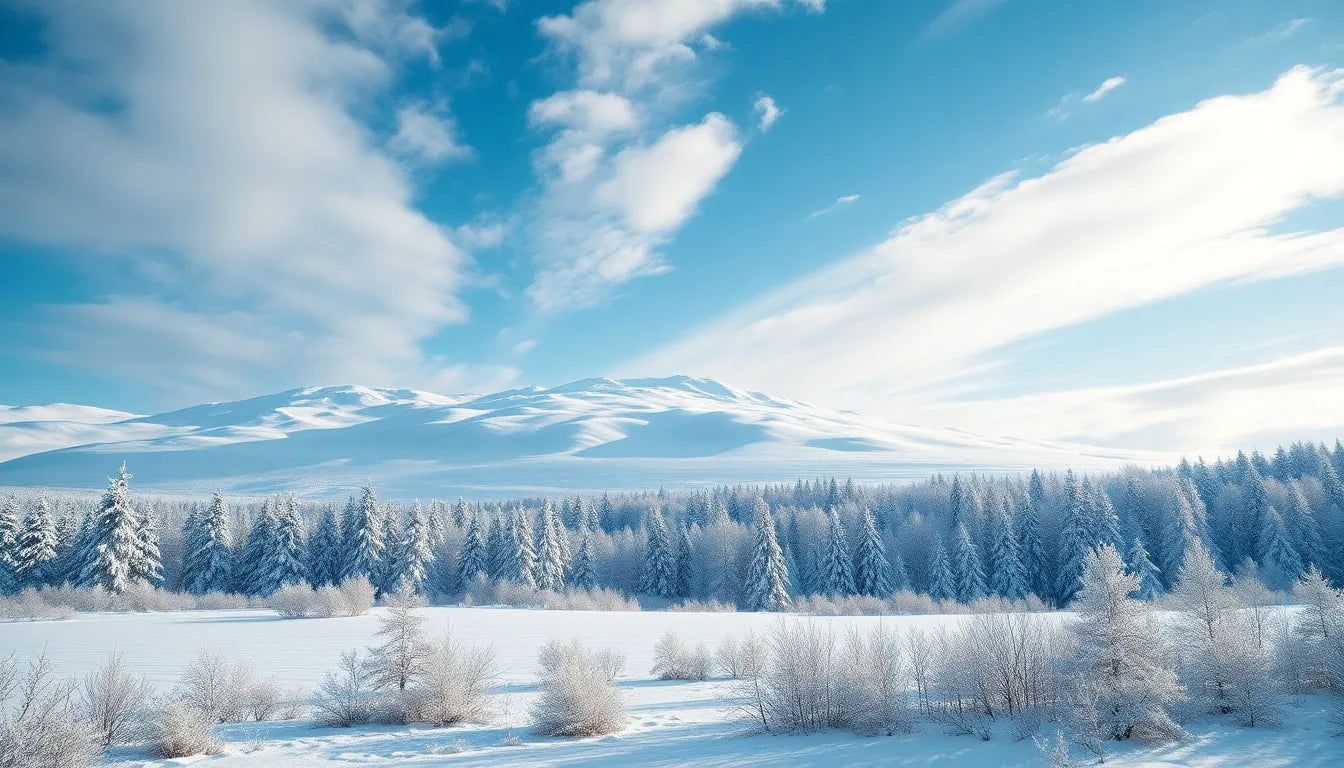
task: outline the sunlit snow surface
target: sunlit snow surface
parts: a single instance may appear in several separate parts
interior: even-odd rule
[[[765,630],[778,618],[769,614],[599,613],[490,608],[426,608],[428,630],[437,634],[450,624],[457,641],[494,645],[504,670],[495,701],[497,716],[488,724],[448,728],[394,726],[324,729],[302,722],[221,725],[216,732],[226,741],[225,753],[200,762],[213,768],[308,768],[349,766],[568,766],[743,768],[760,765],[853,768],[864,766],[943,766],[954,768],[1043,765],[1030,741],[1014,741],[1011,726],[1002,722],[989,743],[969,736],[949,736],[927,723],[910,733],[869,739],[841,733],[800,736],[745,735],[743,726],[727,717],[735,685],[726,679],[699,683],[654,681],[649,673],[653,646],[663,631],[673,627],[690,645],[704,641],[712,648],[725,636]],[[82,675],[113,649],[122,650],[128,663],[161,690],[171,687],[182,668],[199,649],[211,647],[289,685],[311,687],[336,662],[340,651],[372,645],[378,614],[356,618],[285,620],[264,611],[214,611],[148,614],[90,614],[70,621],[0,624],[0,646],[25,659],[45,647],[59,674]],[[1286,710],[1284,727],[1245,729],[1212,719],[1190,725],[1191,740],[1163,747],[1116,743],[1107,765],[1156,767],[1257,768],[1337,766],[1344,749],[1324,715],[1321,697],[1306,697]],[[543,641],[576,637],[626,653],[626,671],[618,681],[629,716],[625,730],[606,738],[572,740],[541,738],[529,732],[527,708],[535,696],[535,655]],[[961,617],[842,617],[806,619],[843,631],[849,626],[933,627],[962,621]],[[130,767],[178,765],[130,747],[109,754],[106,764]]]
[[[777,482],[832,473],[862,481],[907,480],[943,470],[1016,471],[1033,467],[1103,468],[1127,463],[1166,463],[1171,457],[1064,444],[986,437],[950,429],[906,426],[745,391],[706,379],[674,377],[659,379],[587,379],[551,389],[525,388],[476,397],[348,386],[300,389],[236,402],[203,405],[148,417],[59,405],[11,416],[0,432],[0,485],[98,487],[119,462],[126,459],[139,487],[189,491],[223,490],[239,493],[266,493],[285,490],[329,495],[371,481],[387,496],[483,496],[602,489],[636,489],[730,482]]]

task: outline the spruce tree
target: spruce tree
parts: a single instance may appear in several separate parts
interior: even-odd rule
[[[839,519],[838,513],[833,508],[829,513],[827,542],[822,554],[820,577],[820,592],[830,596],[851,596],[857,592],[853,574],[852,561],[843,527]]]
[[[1261,553],[1260,565],[1269,577],[1269,586],[1280,589],[1286,588],[1298,580],[1304,572],[1304,567],[1301,557],[1289,540],[1282,518],[1273,506],[1268,506],[1262,518],[1262,526],[1259,536],[1258,548]]]
[[[0,594],[11,594],[19,588],[16,553],[17,541],[21,526],[19,507],[16,499],[10,497],[0,509]]]
[[[131,573],[131,581],[140,581],[156,587],[162,584],[162,560],[158,543],[157,520],[150,507],[146,506],[136,512],[136,521],[135,556],[132,560]]]
[[[363,578],[373,582],[380,574],[381,562],[385,547],[382,530],[382,510],[375,492],[371,487],[365,486],[362,490],[361,498],[348,509],[348,519],[344,536],[341,578]]]
[[[1319,523],[1308,505],[1300,486],[1296,481],[1290,484],[1290,499],[1283,515],[1283,523],[1294,546],[1306,567],[1321,563],[1325,558],[1326,548],[1322,539]]]
[[[1020,555],[1018,540],[1013,530],[1008,508],[1005,506],[995,517],[992,528],[990,557],[991,569],[990,589],[995,594],[1013,600],[1023,599],[1030,591],[1027,574]]]
[[[904,560],[899,552],[899,548],[893,547],[890,551],[890,563],[891,585],[893,591],[900,591],[911,590],[912,586]]]
[[[675,556],[667,529],[660,512],[654,509],[647,515],[646,534],[646,551],[640,581],[640,591],[655,596],[668,598],[676,596],[676,567]]]
[[[383,528],[382,537],[384,548],[375,579],[375,585],[378,596],[400,592],[406,577],[406,564],[402,559],[405,552],[405,539],[398,510],[386,508],[383,515]]]
[[[52,584],[57,577],[56,566],[58,535],[47,498],[40,498],[25,517],[16,541],[15,574],[18,588],[35,588]]]
[[[138,530],[139,517],[132,506],[128,482],[130,477],[123,462],[115,478],[109,478],[109,487],[103,496],[98,510],[93,514],[87,539],[85,559],[78,581],[78,586],[89,588],[99,587],[116,594],[124,592],[132,583],[132,574],[142,569],[135,561],[141,554],[141,542]]]
[[[1029,590],[1043,600],[1050,600],[1054,592],[1051,580],[1052,573],[1041,535],[1039,516],[1039,503],[1033,499],[1035,495],[1029,491],[1020,514],[1018,528],[1020,558],[1027,576]],[[1039,473],[1033,472],[1033,480],[1040,483]]]
[[[333,584],[340,580],[342,563],[341,557],[342,545],[341,536],[334,509],[328,507],[323,513],[313,534],[307,540],[307,569],[309,583],[315,588]]]
[[[953,556],[957,588],[956,597],[959,602],[966,604],[985,596],[986,590],[984,573],[979,556],[965,524],[961,523],[955,532],[956,538]]]
[[[304,560],[304,522],[299,512],[297,500],[291,495],[279,503],[279,511],[271,531],[272,540],[266,548],[261,566],[263,595],[267,595],[282,587],[305,582],[308,574]]]
[[[957,600],[957,584],[940,535],[934,549],[931,566],[929,594],[935,600],[940,601]]]
[[[265,567],[273,556],[271,552],[275,545],[275,530],[278,524],[272,499],[267,499],[253,523],[238,559],[238,567],[235,573],[236,581],[235,589],[240,593],[258,595],[268,595],[277,588],[270,583]]]
[[[750,611],[778,611],[787,609],[792,603],[787,588],[789,577],[783,553],[778,542],[774,523],[769,508],[764,499],[758,496],[754,503],[754,521],[755,535],[752,558],[748,569],[743,604]]]
[[[535,578],[536,556],[531,514],[520,507],[514,510],[512,530],[514,553],[514,569],[510,576],[513,580],[528,586],[536,586]]]
[[[859,594],[884,598],[893,592],[892,566],[886,555],[885,545],[879,532],[873,515],[870,509],[865,507],[861,514],[862,531],[856,555],[855,585]]]
[[[402,578],[416,594],[426,594],[430,568],[435,558],[431,542],[431,534],[429,520],[418,500],[412,506],[410,521],[403,537],[401,550],[398,559],[401,565]]]
[[[1089,483],[1079,483],[1071,469],[1065,475],[1065,513],[1063,529],[1060,535],[1060,564],[1056,578],[1055,591],[1058,605],[1063,606],[1071,601],[1079,588],[1085,560],[1095,545],[1091,523],[1092,509]]]
[[[1152,600],[1163,592],[1163,587],[1159,570],[1149,557],[1148,553],[1139,536],[1135,536],[1132,540],[1125,558],[1128,572],[1138,578],[1138,586],[1132,597],[1143,600]]]
[[[573,559],[571,574],[569,580],[572,586],[582,589],[591,590],[596,586],[596,579],[593,547],[591,539],[592,533],[588,527],[584,527],[578,549]]]
[[[537,586],[542,589],[558,591],[564,589],[566,564],[561,542],[564,534],[559,517],[555,513],[551,503],[547,499],[543,505],[541,523],[541,536],[537,554],[535,573]]]
[[[196,535],[192,537],[193,550],[191,557],[193,569],[185,574],[186,590],[194,594],[229,591],[234,586],[232,572],[233,561],[231,523],[227,504],[220,493],[215,493],[208,509],[199,516]]]
[[[487,573],[486,545],[480,529],[479,515],[469,514],[466,519],[466,530],[459,551],[456,577],[458,588],[464,590],[470,587],[479,574]]]
[[[506,533],[503,522],[497,514],[492,518],[486,542],[487,559],[486,564],[486,571],[489,578],[496,580],[509,579],[517,566],[514,547],[511,534]]]
[[[1187,494],[1178,490],[1175,500],[1175,506],[1164,516],[1160,538],[1161,545],[1158,549],[1158,562],[1165,588],[1170,590],[1180,577],[1183,567],[1185,554],[1191,546],[1200,541],[1198,526]]]
[[[688,529],[684,526],[678,526],[679,532],[676,555],[675,571],[676,575],[675,582],[676,596],[683,599],[690,596],[693,566],[692,559],[692,552]]]

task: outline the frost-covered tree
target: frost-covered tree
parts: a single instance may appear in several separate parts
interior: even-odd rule
[[[768,504],[759,495],[754,502],[754,521],[755,537],[746,579],[743,603],[748,610],[759,611],[775,611],[787,609],[792,603],[787,588],[789,577],[783,552],[779,545],[773,519]]]
[[[50,510],[50,505],[45,497],[40,497],[26,515],[15,542],[14,572],[18,588],[38,587],[54,583],[57,577],[56,566],[58,539],[57,529]]]
[[[957,599],[957,586],[955,577],[947,555],[946,549],[940,536],[936,544],[932,558],[931,567],[929,593],[932,598],[940,601]]]
[[[688,597],[690,594],[693,575],[692,548],[687,527],[678,525],[678,535],[675,570],[676,574],[676,596],[682,598]]]
[[[1282,518],[1273,506],[1267,506],[1263,516],[1258,545],[1260,559],[1259,563],[1270,586],[1279,589],[1286,588],[1298,580],[1304,571],[1302,559],[1290,540]]]
[[[558,591],[565,587],[566,556],[561,541],[565,535],[559,518],[555,513],[548,498],[543,505],[541,517],[541,535],[537,553],[535,573],[537,586],[543,589]]]
[[[405,578],[405,564],[402,559],[405,549],[404,535],[399,512],[394,509],[385,509],[383,516],[382,540],[384,545],[382,556],[374,581],[378,596],[390,594],[399,590]]]
[[[536,555],[531,514],[520,507],[514,510],[512,521],[512,540],[514,551],[513,565],[514,569],[510,575],[510,579],[529,586],[535,586]]]
[[[667,528],[660,511],[652,509],[647,516],[646,528],[646,547],[640,582],[640,591],[649,594],[661,597],[675,597],[677,588],[675,555]]]
[[[1183,568],[1185,554],[1192,546],[1201,541],[1200,530],[1189,498],[1185,492],[1179,490],[1175,495],[1174,507],[1164,516],[1159,536],[1158,563],[1166,589],[1171,589],[1179,578]]]
[[[158,586],[163,582],[162,570],[162,560],[158,542],[158,533],[157,520],[150,506],[144,506],[136,511],[135,518],[136,539],[135,537],[136,556],[132,560],[131,580]]]
[[[400,551],[397,559],[400,565],[402,579],[417,594],[424,594],[427,590],[429,570],[435,558],[431,542],[431,533],[429,521],[418,499],[412,506],[409,523],[402,538]]]
[[[991,569],[990,589],[994,594],[1013,600],[1023,599],[1031,591],[1027,574],[1020,555],[1018,539],[1013,529],[1009,509],[1005,507],[995,517],[991,531],[990,558]]]
[[[193,567],[185,573],[185,583],[187,591],[196,594],[227,591],[234,586],[232,571],[233,561],[231,521],[227,505],[221,493],[215,493],[209,507],[198,516],[195,535],[190,538],[192,548],[190,559]]]
[[[491,521],[486,542],[487,560],[487,574],[489,578],[497,580],[508,579],[517,567],[516,553],[510,533],[505,530],[503,522],[499,516],[494,516]]]
[[[423,625],[426,619],[417,611],[425,605],[424,600],[408,590],[391,591],[386,601],[386,611],[379,617],[379,627],[375,634],[380,641],[378,645],[370,648],[369,668],[374,688],[399,692],[405,691],[425,672],[432,650],[425,636]]]
[[[856,593],[851,558],[844,530],[837,511],[833,509],[828,513],[828,535],[821,559],[819,576],[821,592],[826,595],[849,596]]]
[[[1038,504],[1033,493],[1029,492],[1020,510],[1017,524],[1020,558],[1027,576],[1029,590],[1041,598],[1047,600],[1054,594],[1052,579],[1052,571],[1041,535]],[[1033,471],[1032,477],[1034,482],[1028,488],[1034,488],[1036,483],[1041,483],[1039,473]],[[1043,484],[1040,493],[1044,495]]]
[[[487,573],[486,545],[481,532],[479,516],[475,514],[469,514],[466,520],[466,530],[459,550],[456,577],[457,584],[460,589],[465,589],[474,582],[479,574]]]
[[[84,561],[77,585],[88,588],[100,587],[114,593],[124,592],[132,583],[132,575],[144,571],[144,567],[135,561],[141,556],[141,543],[138,530],[139,517],[132,506],[128,482],[131,477],[122,463],[116,478],[109,478],[109,486],[91,520]]]
[[[18,589],[18,579],[16,571],[16,556],[17,541],[21,526],[20,512],[17,500],[10,496],[0,508],[0,594],[12,593]]]
[[[1149,557],[1140,537],[1136,535],[1131,542],[1125,558],[1127,564],[1128,572],[1138,577],[1139,585],[1134,597],[1143,600],[1151,600],[1162,593],[1163,589],[1159,570]]]
[[[592,540],[592,532],[586,525],[583,529],[578,549],[572,561],[569,581],[572,586],[582,589],[593,589],[596,585],[597,581]]]
[[[1075,698],[1074,719],[1088,730],[1087,739],[1118,740],[1136,736],[1156,740],[1182,737],[1183,731],[1172,719],[1167,709],[1185,699],[1185,692],[1172,668],[1168,665],[1160,631],[1152,618],[1149,604],[1130,597],[1139,587],[1138,577],[1125,571],[1123,561],[1112,546],[1104,544],[1086,556],[1074,605],[1078,618],[1070,627],[1078,643],[1074,678],[1078,694]]]
[[[268,595],[285,586],[306,582],[307,571],[304,559],[304,522],[299,511],[297,500],[291,495],[280,502],[279,509],[270,533],[272,540],[264,549],[258,581],[260,595]]]
[[[1186,675],[1196,693],[1218,703],[1226,697],[1228,670],[1223,660],[1223,650],[1227,644],[1226,626],[1229,618],[1239,607],[1235,594],[1227,586],[1225,574],[1218,570],[1207,550],[1197,541],[1186,554],[1182,573],[1171,591],[1171,605],[1177,616],[1176,626],[1181,635],[1187,670]]]
[[[974,544],[964,523],[957,526],[953,555],[953,564],[956,581],[956,597],[959,602],[969,603],[986,595],[984,571]]]
[[[886,555],[885,545],[877,528],[874,516],[869,508],[864,507],[861,516],[862,529],[856,554],[855,585],[859,594],[886,598],[893,590],[892,566]]]
[[[1096,544],[1091,518],[1092,501],[1090,497],[1090,484],[1079,482],[1071,470],[1065,474],[1065,498],[1064,521],[1059,544],[1060,553],[1058,570],[1055,579],[1055,592],[1058,602],[1061,606],[1070,602],[1078,590],[1085,560]]]
[[[272,500],[268,498],[254,520],[238,557],[238,566],[235,571],[236,591],[248,594],[269,594],[274,590],[269,587],[263,565],[270,559],[270,552],[275,544],[275,530],[278,523]]]
[[[360,499],[347,510],[347,517],[343,538],[343,558],[341,578],[364,578],[373,581],[378,578],[385,547],[382,522],[383,512],[375,491],[366,485],[362,490]]]
[[[336,584],[342,577],[342,542],[339,528],[334,510],[328,506],[320,517],[316,528],[307,543],[307,569],[309,582],[314,588]]]
[[[1295,482],[1289,486],[1290,496],[1283,515],[1283,524],[1291,537],[1294,547],[1302,559],[1305,567],[1315,564],[1319,565],[1326,557],[1328,550],[1323,541],[1317,516],[1311,510],[1299,484]]]

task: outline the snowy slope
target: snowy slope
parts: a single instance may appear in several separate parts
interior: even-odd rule
[[[173,490],[225,490],[260,493],[282,490],[327,494],[372,480],[387,495],[482,495],[605,488],[643,488],[719,482],[786,481],[801,476],[837,474],[863,480],[905,479],[938,470],[1012,471],[1034,466],[1098,467],[1165,459],[1080,446],[983,437],[954,430],[898,425],[737,389],[713,380],[681,376],[658,379],[587,379],[549,389],[532,387],[478,396],[347,386],[299,389],[235,402],[207,404],[148,417],[55,405],[47,418],[1,424],[0,484],[72,487],[98,486],[119,461],[127,461],[138,485]]]

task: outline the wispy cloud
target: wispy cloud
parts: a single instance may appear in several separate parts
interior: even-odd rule
[[[1129,134],[1081,150],[1036,179],[1004,173],[938,210],[903,225],[890,239],[862,255],[838,262],[735,309],[669,344],[617,367],[615,375],[692,372],[790,396],[900,417],[993,386],[1001,347],[1042,333],[1222,283],[1262,280],[1344,264],[1344,229],[1271,235],[1266,228],[1310,201],[1344,194],[1344,156],[1336,150],[1344,122],[1344,71],[1326,72],[1297,67],[1264,92],[1212,99]]]
[[[435,113],[421,106],[407,106],[397,112],[397,132],[390,138],[388,146],[393,152],[423,164],[437,164],[472,157],[472,150],[459,139],[456,121],[451,115]]]
[[[825,207],[812,212],[805,218],[809,220],[831,213],[841,208],[846,207],[860,200],[860,194],[853,194],[839,197],[830,204]]]
[[[1102,82],[1097,88],[1087,95],[1083,97],[1083,102],[1093,103],[1099,101],[1109,93],[1127,82],[1125,76],[1113,76]]]
[[[920,36],[922,40],[933,41],[950,36],[962,28],[986,16],[1006,0],[954,0],[927,25]]]
[[[759,128],[762,132],[768,131],[785,111],[778,106],[773,98],[767,95],[761,95],[754,101],[753,108],[757,115]]]
[[[1241,43],[1241,46],[1250,47],[1279,43],[1292,37],[1312,22],[1311,18],[1295,18],[1286,21],[1259,35],[1249,38]]]

